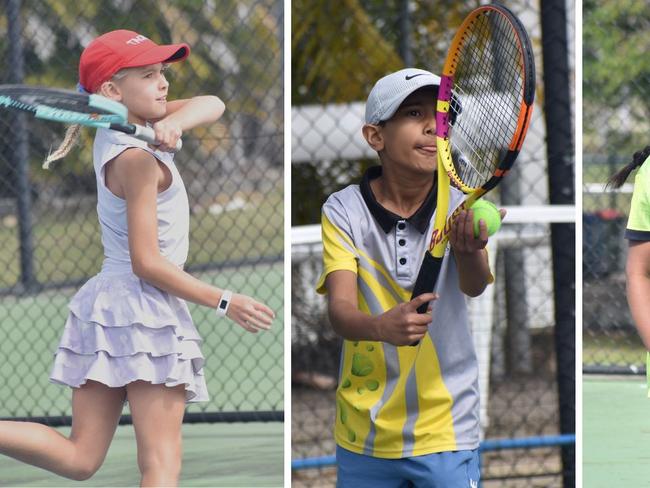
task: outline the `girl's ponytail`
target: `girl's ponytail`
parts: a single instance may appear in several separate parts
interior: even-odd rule
[[[79,141],[81,126],[82,125],[76,124],[68,127],[65,134],[64,139],[59,146],[54,152],[50,152],[43,164],[43,169],[49,169],[50,163],[63,158],[68,155],[74,145]],[[123,68],[114,74],[111,78],[111,80],[118,80],[124,78],[131,68]],[[77,89],[80,93],[91,94],[79,82],[77,85]],[[163,64],[163,69],[170,65],[168,64]]]
[[[641,166],[650,155],[650,146],[646,146],[643,150],[635,152],[633,156],[633,160],[616,173],[609,178],[607,182],[606,187],[620,188],[625,182],[632,171]]]
[[[79,140],[81,125],[77,124],[68,127],[66,131],[64,139],[55,151],[49,153],[43,164],[43,169],[49,169],[50,163],[63,158],[70,152],[72,148]]]

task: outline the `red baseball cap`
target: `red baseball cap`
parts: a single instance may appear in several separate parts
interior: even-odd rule
[[[158,45],[146,37],[136,32],[128,30],[115,30],[102,35],[93,40],[82,52],[79,65],[79,81],[82,88],[91,93],[96,92],[103,82],[107,81],[117,72],[123,68],[144,66],[159,63],[169,63],[184,60],[190,53],[190,48],[186,43],[165,45]]]

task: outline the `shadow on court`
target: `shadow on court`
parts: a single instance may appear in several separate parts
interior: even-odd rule
[[[583,383],[583,486],[593,488],[632,487],[650,486],[650,454],[647,447],[650,442],[650,400],[647,395],[645,379],[641,377],[617,377],[585,376]]]
[[[183,425],[184,453],[180,486],[241,487],[283,487],[283,424],[279,422],[269,423],[196,424]],[[132,426],[119,426],[104,464],[95,476],[86,482],[76,482],[65,479],[0,455],[0,486],[41,487],[80,486],[96,487],[103,486],[125,487],[138,486],[140,481],[136,458],[136,443]],[[68,434],[69,428],[61,428],[61,432]]]

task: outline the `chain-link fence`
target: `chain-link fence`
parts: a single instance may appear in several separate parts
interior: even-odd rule
[[[191,307],[193,318],[204,340],[205,374],[212,401],[188,408],[194,419],[282,418],[283,402],[283,32],[283,3],[277,0],[153,1],[96,0],[80,2],[69,0],[7,0],[0,11],[0,82],[75,89],[79,59],[84,46],[101,33],[120,28],[137,31],[160,43],[187,42],[193,49],[188,59],[169,68],[170,99],[215,93],[226,103],[226,113],[217,123],[183,134],[184,149],[174,157],[187,189],[191,208],[190,253],[185,269],[205,281],[254,296],[278,312],[272,332],[252,336],[207,308]],[[100,270],[103,254],[96,212],[96,193],[92,157],[93,131],[84,131],[80,145],[48,172],[40,168],[49,149],[61,141],[65,126],[21,118],[6,110],[0,119],[0,329],[1,384],[0,417],[46,417],[50,423],[63,422],[70,413],[69,389],[49,384],[49,371],[67,313],[67,302],[82,283]]]
[[[648,137],[648,116],[650,112],[650,65],[645,54],[650,50],[650,13],[645,2],[638,0],[612,3],[601,0],[584,1],[583,14],[583,53],[584,61],[583,84],[583,314],[583,365],[585,372],[638,373],[645,371],[645,350],[635,330],[625,296],[625,264],[627,244],[623,237],[628,215],[634,178],[634,172],[620,190],[605,190],[605,183],[609,177],[632,159],[632,154],[650,144]]]
[[[532,38],[538,74],[537,98],[531,128],[514,170],[492,196],[502,205],[512,206],[511,221],[492,243],[496,283],[478,303],[469,304],[480,367],[483,445],[483,486],[573,486],[573,449],[530,445],[530,449],[489,450],[490,441],[499,438],[512,440],[574,432],[574,225],[555,223],[550,204],[573,205],[573,144],[572,139],[574,2],[535,2],[522,0],[505,2],[522,20]],[[299,0],[292,2],[292,430],[293,486],[333,486],[336,475],[331,456],[334,452],[335,395],[341,344],[328,322],[324,299],[315,293],[314,286],[323,266],[319,241],[320,208],[329,194],[359,180],[364,170],[378,161],[361,136],[365,99],[374,82],[387,73],[410,65],[440,72],[452,36],[466,14],[482,2],[361,0],[334,5],[324,0]],[[551,165],[557,174],[549,176]]]

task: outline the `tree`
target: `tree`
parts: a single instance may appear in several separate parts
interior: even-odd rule
[[[615,2],[603,0],[588,0],[583,3],[583,122],[585,151],[593,153],[628,153],[647,143],[647,121],[650,114],[650,63],[646,60],[650,49],[650,11],[645,0],[622,0]]]
[[[478,1],[441,0],[436,2],[421,0],[343,0],[337,3],[326,0],[292,0],[292,105],[364,102],[374,83],[384,75],[405,67],[406,49],[410,51],[413,66],[440,73],[453,34],[471,9],[479,5]],[[321,161],[318,154],[313,154],[313,163],[293,164],[291,176],[293,197],[292,225],[315,223],[319,220],[321,206],[327,195],[350,183],[357,181],[366,167],[378,163],[373,159],[358,161]]]
[[[178,156],[179,160],[201,160],[201,165],[230,161],[230,167],[241,166],[245,151],[265,141],[259,134],[275,134],[280,141],[283,123],[282,32],[281,2],[277,0],[216,0],[212,2],[200,2],[192,0],[140,0],[136,2],[117,0],[24,0],[22,7],[23,38],[25,57],[25,84],[74,89],[78,80],[78,63],[83,47],[98,35],[118,28],[135,30],[149,36],[157,43],[186,42],[191,46],[192,54],[181,66],[171,66],[170,92],[171,98],[186,97],[201,93],[214,93],[223,98],[228,109],[222,120],[208,128],[199,129],[191,134],[198,142],[195,155],[185,151]],[[31,120],[29,128],[40,136],[30,139],[30,152],[34,181],[58,178],[66,172],[73,172],[78,178],[69,192],[94,192],[94,178],[91,160],[93,131],[84,131],[81,147],[58,165],[59,170],[46,175],[38,169],[51,145],[56,145],[62,139],[62,126]],[[9,182],[11,169],[5,163],[0,165],[0,195],[11,191],[3,181],[6,174]],[[268,165],[282,160],[282,150],[268,150]],[[0,50],[7,60],[8,41],[5,36],[0,36]],[[0,154],[11,149],[11,141],[0,137]],[[6,82],[10,66],[0,71],[0,81]],[[0,17],[0,31],[7,29],[5,15]]]

